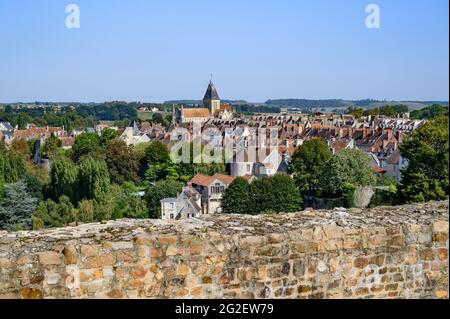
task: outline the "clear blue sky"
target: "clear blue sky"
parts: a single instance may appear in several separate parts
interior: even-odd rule
[[[273,98],[333,98],[356,99],[369,98],[395,100],[449,100],[449,39],[448,0],[270,0],[230,0],[224,1],[204,0],[0,0],[0,102],[29,101],[94,101],[117,100],[156,102],[172,99],[202,99],[211,73],[221,98],[244,99],[255,102]],[[79,4],[81,11],[81,28],[69,30],[65,26],[65,6],[70,3]],[[381,11],[381,29],[367,29],[365,6],[370,3],[379,4]]]

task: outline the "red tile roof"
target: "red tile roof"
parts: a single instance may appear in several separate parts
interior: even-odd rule
[[[210,114],[209,109],[205,108],[190,108],[186,109],[183,109],[182,112],[182,116],[185,118],[206,118],[210,116]]]

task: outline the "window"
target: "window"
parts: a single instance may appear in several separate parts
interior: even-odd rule
[[[174,207],[174,203],[170,203],[170,209],[173,209]]]
[[[170,219],[174,219],[174,214],[170,214]]]
[[[251,168],[251,165],[249,164],[247,164],[247,172],[250,172]]]
[[[215,185],[211,187],[211,193],[215,194],[222,193],[224,190],[224,186],[221,186],[220,183],[216,183]]]

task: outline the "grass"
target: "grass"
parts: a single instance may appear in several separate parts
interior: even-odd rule
[[[168,115],[172,113],[168,112],[137,112],[137,118],[141,120],[151,120],[154,113],[160,113],[164,118]]]

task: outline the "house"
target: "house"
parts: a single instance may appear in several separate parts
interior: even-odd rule
[[[380,160],[381,165],[380,165],[382,169],[386,171],[386,174],[390,176],[395,180],[400,183],[402,177],[401,170],[407,166],[408,165],[408,161],[404,158],[403,158],[398,150],[395,150],[390,154],[386,157]]]
[[[13,133],[14,129],[12,125],[8,122],[0,122],[0,141],[4,141],[8,144],[12,141],[13,137]]]
[[[126,127],[122,134],[121,134],[119,138],[127,144],[127,146],[140,144],[143,143],[147,143],[151,141],[148,135],[144,133],[141,132],[138,127],[136,121],[132,121],[129,127]]]
[[[103,123],[98,123],[94,128],[97,134],[100,135],[101,135],[104,129],[108,128],[113,130],[118,131],[118,127],[117,126],[113,126],[109,124]]]
[[[64,128],[56,127],[48,127],[50,126],[42,127],[31,127],[24,130],[14,130],[12,137],[14,140],[18,139],[22,139],[26,141],[34,140],[38,140],[44,141],[53,134],[55,136],[59,138],[65,135]]]
[[[231,184],[234,179],[232,176],[218,173],[212,176],[198,174],[192,178],[189,184],[201,194],[201,208],[202,214],[213,214],[221,212],[221,200],[224,192],[227,187]]]
[[[5,132],[5,131],[8,132],[12,132],[14,129],[12,125],[8,122],[0,122],[0,131]]]
[[[230,173],[232,177],[251,175],[258,177],[263,177],[272,176],[278,173],[286,173],[289,163],[290,157],[285,153],[280,155],[280,151],[276,148],[265,148],[259,149],[252,147],[239,149],[233,158],[233,161],[230,165]]]
[[[187,219],[200,217],[201,213],[201,196],[192,186],[186,186],[188,187],[183,187],[182,192],[178,194],[176,198],[166,198],[161,200],[161,217],[163,220],[174,219],[178,220],[183,219]]]
[[[59,139],[61,142],[61,146],[64,150],[68,150],[71,149],[75,142],[75,137],[71,136],[67,136],[65,137],[60,137]]]

